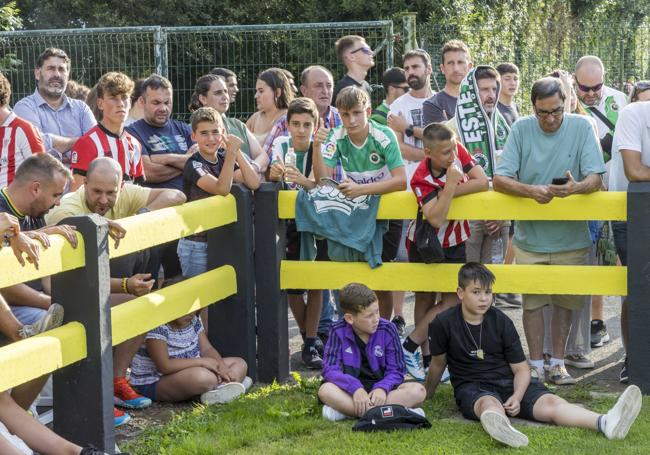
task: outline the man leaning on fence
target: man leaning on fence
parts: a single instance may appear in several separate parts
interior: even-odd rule
[[[541,204],[549,203],[553,198],[597,191],[602,187],[601,175],[605,170],[602,154],[594,129],[589,120],[583,116],[564,113],[564,104],[567,94],[558,78],[541,78],[532,85],[531,98],[535,114],[521,119],[515,123],[508,137],[502,157],[496,168],[494,186],[497,191],[534,199]],[[517,264],[583,265],[587,263],[591,239],[586,221],[518,221],[515,228],[514,247]],[[523,295],[523,325],[528,344],[532,377],[544,379],[543,356],[544,322],[542,314],[543,307],[549,305],[553,308],[551,328],[553,341],[549,380],[557,385],[572,384],[576,382],[567,371],[564,364],[565,348],[571,320],[571,312],[583,305],[585,296],[545,295]]]
[[[71,66],[70,59],[63,50],[55,48],[48,48],[38,57],[34,71],[37,87],[34,93],[18,101],[14,108],[15,114],[37,126],[44,136],[45,147],[48,152],[63,161],[67,166],[70,162],[70,149],[77,139],[83,135],[95,125],[96,121],[91,110],[85,102],[67,97],[65,91],[69,78]]]
[[[172,189],[153,189],[122,182],[123,171],[119,163],[111,158],[101,157],[91,162],[84,179],[85,184],[75,191],[62,198],[60,205],[45,217],[48,224],[54,224],[68,217],[85,215],[93,213],[103,216],[107,219],[111,236],[118,242],[126,234],[125,230],[114,220],[158,209],[182,204],[185,200],[185,195],[180,191]],[[143,251],[111,260],[110,269],[111,304],[116,305],[150,292],[154,283],[148,251]],[[115,347],[113,368],[115,401],[117,405],[127,408],[142,408],[152,404],[150,400],[139,395],[131,388],[126,379],[126,371],[139,347],[144,341],[144,334],[125,342]],[[115,425],[122,424],[129,420],[128,414],[115,409]]]

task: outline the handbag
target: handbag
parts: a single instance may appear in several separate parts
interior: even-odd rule
[[[419,208],[416,220],[415,235],[415,245],[424,263],[429,264],[442,262],[445,258],[444,251],[438,237],[436,230],[423,216],[421,208]]]

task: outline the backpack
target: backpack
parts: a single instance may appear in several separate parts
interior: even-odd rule
[[[388,431],[404,429],[408,430],[417,429],[426,429],[431,428],[431,424],[426,418],[415,412],[400,405],[385,405],[374,407],[368,410],[356,423],[351,430],[356,431],[363,431],[367,432],[378,431]]]

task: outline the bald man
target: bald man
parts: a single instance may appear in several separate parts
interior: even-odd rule
[[[111,237],[117,242],[127,234],[125,230],[114,220],[184,203],[186,199],[184,193],[176,189],[148,188],[122,182],[123,171],[119,163],[111,158],[101,157],[91,162],[84,178],[84,184],[74,192],[66,194],[60,201],[60,205],[48,213],[45,220],[48,225],[55,224],[68,217],[94,213],[103,216],[107,220]],[[150,292],[154,283],[150,273],[149,252],[145,250],[110,261],[111,277],[110,281],[112,306],[119,304]],[[144,340],[144,334],[116,346],[114,356],[114,385],[115,403],[123,408],[139,409],[149,406],[152,401],[136,393],[126,381],[126,371],[133,357]],[[128,414],[115,409],[115,425],[122,424],[129,420]]]

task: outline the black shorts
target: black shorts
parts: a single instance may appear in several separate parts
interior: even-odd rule
[[[286,224],[286,260],[300,260],[300,232],[297,231],[295,221],[289,219]],[[323,239],[319,240],[316,240],[316,261],[329,261],[327,246],[327,240]],[[302,295],[306,290],[294,289],[286,290],[287,294],[294,295]]]
[[[382,262],[391,262],[396,259],[399,248],[399,243],[401,239],[403,220],[389,220],[389,224],[388,231],[383,235]]]
[[[627,222],[623,222],[611,221],[613,236],[616,249],[618,255],[622,265],[627,266]]]
[[[465,241],[459,244],[448,248],[443,248],[445,258],[441,263],[458,263],[462,264],[466,263]],[[408,242],[408,258],[410,263],[422,263],[424,262],[414,242]]]
[[[464,383],[454,389],[454,394],[456,402],[463,416],[468,419],[473,420],[479,420],[474,411],[474,407],[477,400],[484,396],[492,396],[503,404],[513,393],[513,379],[486,382],[470,382]],[[520,412],[516,417],[529,420],[535,420],[533,414],[533,408],[538,399],[545,394],[552,393],[547,389],[543,383],[536,379],[531,379],[531,382],[526,391],[520,403]]]

